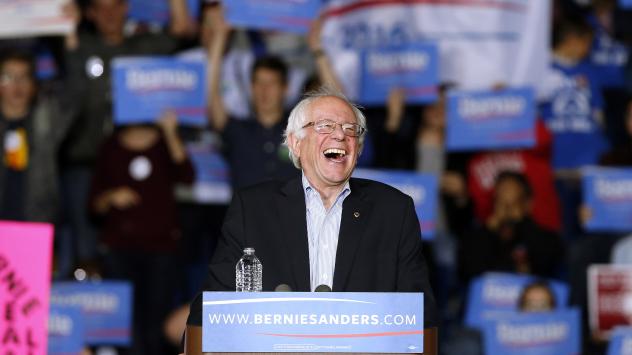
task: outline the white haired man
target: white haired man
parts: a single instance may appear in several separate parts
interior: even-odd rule
[[[279,284],[288,284],[293,291],[313,291],[320,285],[327,285],[335,292],[425,292],[424,319],[426,327],[437,327],[436,309],[422,251],[420,226],[410,197],[387,185],[369,180],[350,178],[361,150],[366,126],[364,115],[340,93],[324,88],[307,96],[291,111],[285,135],[291,158],[296,166],[302,170],[302,177],[282,182],[267,182],[236,192],[225,219],[222,234],[210,266],[210,274],[204,290],[235,290],[235,266],[245,247],[254,247],[264,267],[263,291],[273,291]],[[188,325],[194,326],[202,324],[200,295],[192,305]]]

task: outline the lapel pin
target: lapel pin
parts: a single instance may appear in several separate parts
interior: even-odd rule
[[[355,218],[358,218],[360,215],[360,213],[356,211],[357,212],[353,212],[355,213],[353,214]]]

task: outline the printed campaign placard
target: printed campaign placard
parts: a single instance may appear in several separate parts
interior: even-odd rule
[[[46,35],[59,35],[66,34],[72,31],[74,26],[72,20],[63,14],[63,6],[69,2],[65,0],[0,0],[0,38]]]
[[[599,231],[628,232],[632,231],[632,169],[600,168],[594,168],[583,169],[582,182],[584,205],[590,209],[591,214],[584,227],[590,231]]]
[[[77,306],[58,306],[52,305],[50,309],[48,325],[48,355],[80,355],[85,346],[83,318],[81,308]]]
[[[132,287],[129,282],[115,281],[103,281],[98,283],[80,282],[55,282],[51,290],[51,305],[62,306],[73,306],[81,308],[85,331],[85,342],[89,345],[129,345],[131,337],[131,325]]]
[[[436,224],[437,205],[439,196],[438,193],[438,180],[436,176],[431,174],[422,174],[408,171],[390,170],[356,169],[353,173],[353,177],[362,178],[378,181],[394,187],[410,196],[413,200],[416,212],[419,219],[423,240],[430,240],[434,239]]]
[[[632,265],[591,265],[588,269],[588,306],[589,324],[592,332],[598,336],[606,338],[610,336],[610,334],[616,326],[632,325],[632,308],[630,305],[630,299],[632,299]]]
[[[195,180],[192,187],[192,199],[199,203],[226,204],[230,202],[232,195],[232,189],[230,179],[229,167],[219,150],[219,137],[209,132],[209,135],[203,135],[201,140],[186,143],[186,149],[195,170]]]
[[[48,320],[53,238],[53,226],[48,224],[11,222],[0,221],[0,331],[0,346],[3,354],[22,354],[45,355],[47,351],[47,324]]]
[[[510,314],[515,314],[518,310],[518,303],[519,297],[524,287],[537,280],[535,276],[505,273],[487,273],[471,281],[468,297],[465,319],[465,324],[470,327],[481,328],[488,321],[496,319],[501,319]],[[565,306],[568,299],[568,287],[564,284],[560,282],[547,280],[549,284],[554,292],[558,308]]]
[[[446,146],[449,151],[484,150],[490,150],[502,148],[527,148],[535,146],[535,132],[536,116],[533,90],[529,88],[515,88],[496,91],[453,91],[448,93],[447,102],[447,137]]]
[[[112,60],[113,78],[112,82],[114,115],[114,122],[119,125],[150,122],[155,122],[167,110],[173,110],[177,114],[179,124],[184,125],[202,126],[206,125],[206,83],[205,74],[206,70],[204,62],[188,61],[170,57],[123,57]]]
[[[610,339],[608,346],[607,355],[632,355],[632,327],[616,327],[612,333]]]
[[[632,0],[619,0],[619,6],[622,8],[628,9],[632,8]]]
[[[332,292],[324,293],[302,292],[260,292],[246,293],[224,292],[203,292],[203,352],[370,352],[423,353],[423,293],[362,293]]]
[[[484,329],[484,342],[485,354],[490,355],[575,355],[580,353],[581,343],[580,315],[578,309],[566,309],[553,312],[540,312],[516,314],[497,321],[489,322]]]
[[[155,23],[164,25],[168,23],[170,19],[170,9],[169,0],[129,0],[129,9],[128,14],[129,18],[142,22]],[[186,0],[189,16],[194,19],[199,18],[200,0]]]
[[[423,40],[436,42],[439,48],[440,82],[453,83],[463,89],[488,88],[502,82],[510,86],[541,86],[550,66],[550,54],[551,12],[550,1],[476,1],[370,0],[329,0],[324,2],[321,44],[326,52],[346,94],[355,101],[359,96],[360,54],[362,49],[396,45],[409,41]]]
[[[407,102],[418,103],[425,103],[437,100],[439,75],[438,60],[438,51],[436,43],[427,43],[414,43],[404,46],[385,48],[374,48],[363,51],[361,58],[361,87],[359,100],[363,105],[383,104],[387,101],[390,91],[396,87],[404,90]]]
[[[238,27],[299,33],[307,33],[312,20],[316,18],[321,6],[321,0],[231,0],[223,2],[225,16],[228,22],[232,25]]]

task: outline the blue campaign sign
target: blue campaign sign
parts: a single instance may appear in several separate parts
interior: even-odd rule
[[[229,0],[223,2],[226,19],[232,26],[266,30],[275,30],[287,32],[302,33],[307,33],[312,20],[316,18],[321,7],[321,0]]]
[[[535,139],[536,109],[534,99],[534,91],[530,88],[515,88],[496,91],[455,91],[448,93],[447,110],[447,139],[446,146],[449,151],[488,150],[503,148],[526,148],[535,146]]]
[[[104,281],[97,283],[71,282],[57,282],[52,284],[50,303],[55,306],[73,306],[81,308],[85,333],[85,342],[89,345],[130,345],[131,336],[132,285],[128,282]]]
[[[437,205],[439,196],[438,191],[438,180],[436,176],[431,174],[422,174],[408,171],[390,170],[356,169],[353,173],[353,177],[362,178],[378,181],[394,187],[410,196],[413,200],[418,218],[419,218],[423,239],[428,240],[433,240],[436,226]]]
[[[225,160],[213,142],[213,135],[207,139],[203,139],[197,142],[191,142],[186,145],[187,152],[195,170],[195,181],[193,185],[193,197],[197,203],[229,204],[232,194],[232,188],[230,182],[229,167]]]
[[[48,331],[48,355],[80,355],[84,347],[86,346],[84,336],[84,326],[81,308],[78,306],[61,306],[51,305],[49,310]]]
[[[170,9],[169,0],[129,0],[129,9],[128,14],[129,18],[142,22],[155,23],[165,25],[170,21]],[[190,16],[194,19],[199,18],[200,0],[186,0],[187,8]]]
[[[632,0],[619,0],[619,4],[621,8],[625,8],[628,9],[632,8]]]
[[[418,353],[423,352],[423,293],[346,293],[274,292],[267,293],[203,292],[203,352],[369,352]]]
[[[618,327],[614,329],[611,335],[609,344],[608,346],[607,355],[632,355],[632,327]]]
[[[485,354],[492,355],[500,354],[507,355],[575,355],[580,353],[581,342],[580,317],[578,309],[566,309],[553,312],[515,314],[504,319],[487,323],[484,329]]]
[[[412,43],[408,45],[389,48],[373,48],[362,51],[361,58],[361,80],[359,101],[364,105],[383,104],[387,101],[390,91],[395,88],[399,88],[405,91],[407,102],[418,103],[424,103],[436,101],[438,93],[439,70],[438,51],[436,43]]]
[[[154,122],[167,110],[174,110],[178,116],[179,123],[185,125],[202,126],[206,125],[206,83],[205,74],[206,70],[204,62],[188,61],[170,57],[128,57],[114,59],[112,63],[113,78],[112,82],[114,115],[114,122],[119,125],[150,122]]]
[[[500,319],[510,314],[518,312],[518,299],[524,287],[536,280],[536,277],[529,275],[502,273],[487,273],[473,280],[470,285],[465,318],[465,324],[470,327],[481,328],[488,320]],[[563,283],[555,281],[547,281],[554,292],[558,308],[564,307],[568,299],[568,287]]]
[[[585,228],[590,231],[604,231],[627,232],[632,231],[632,169],[602,168],[588,168],[583,171],[583,177],[582,182],[584,203],[591,211],[591,215],[586,223]]]

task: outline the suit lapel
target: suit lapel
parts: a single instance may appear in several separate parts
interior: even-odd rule
[[[291,265],[290,264],[296,287],[295,291],[310,291],[309,253],[306,220],[306,215],[305,198],[300,178],[291,180],[281,188],[281,193],[277,198],[277,207],[281,214],[281,222],[284,232],[285,244],[287,247],[285,254],[289,256]]]
[[[348,277],[353,265],[355,255],[365,233],[364,232],[369,221],[369,215],[371,211],[371,203],[368,199],[359,183],[352,178],[350,181],[351,194],[344,200],[337,250],[333,284],[333,291],[344,291],[344,285],[346,285]]]

